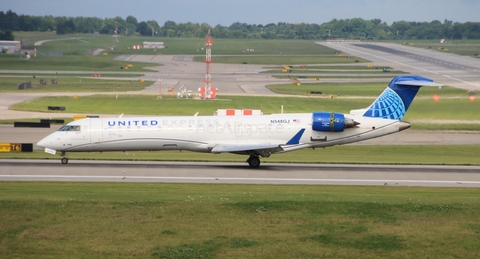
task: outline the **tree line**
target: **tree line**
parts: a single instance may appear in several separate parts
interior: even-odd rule
[[[410,40],[433,39],[480,39],[480,23],[476,22],[455,23],[446,19],[442,22],[437,20],[430,22],[414,22],[402,21],[394,22],[390,25],[378,19],[366,20],[360,18],[346,19],[334,19],[328,22],[320,24],[294,23],[296,24],[282,22],[263,25],[251,24],[236,22],[228,26],[217,25],[213,27],[205,23],[177,23],[173,21],[167,21],[161,26],[153,20],[139,22],[135,17],[129,16],[124,19],[120,17],[102,19],[93,17],[64,17],[19,15],[10,10],[6,12],[0,11],[0,39],[13,40],[12,31],[54,31],[58,34],[81,33],[97,33],[111,35],[117,33],[123,35],[137,35],[159,37],[170,37],[203,38],[210,28],[213,37],[218,38],[243,39],[306,39],[323,40],[335,38],[369,40]]]

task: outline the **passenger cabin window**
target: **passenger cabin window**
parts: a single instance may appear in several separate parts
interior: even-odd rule
[[[62,127],[58,130],[61,131],[80,131],[80,126],[76,125],[66,125]]]

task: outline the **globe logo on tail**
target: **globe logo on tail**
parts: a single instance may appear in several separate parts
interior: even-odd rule
[[[389,88],[388,87],[368,109],[365,113],[364,116],[370,117],[400,120],[402,119],[406,112],[405,106],[400,96],[396,92]]]

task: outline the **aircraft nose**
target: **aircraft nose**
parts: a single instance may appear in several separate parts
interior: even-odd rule
[[[37,146],[40,147],[45,148],[48,142],[46,139],[48,138],[43,138],[43,139],[38,142],[37,141]]]
[[[50,135],[42,139],[38,142],[37,141],[37,146],[43,148],[53,148],[54,144],[53,140],[55,139]]]

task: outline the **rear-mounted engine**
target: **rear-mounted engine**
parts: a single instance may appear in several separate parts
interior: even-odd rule
[[[354,120],[349,118],[345,118],[344,114],[339,113],[317,112],[313,112],[312,115],[312,128],[314,131],[329,132],[342,132],[346,128],[350,128],[354,127],[360,123],[354,121]]]

